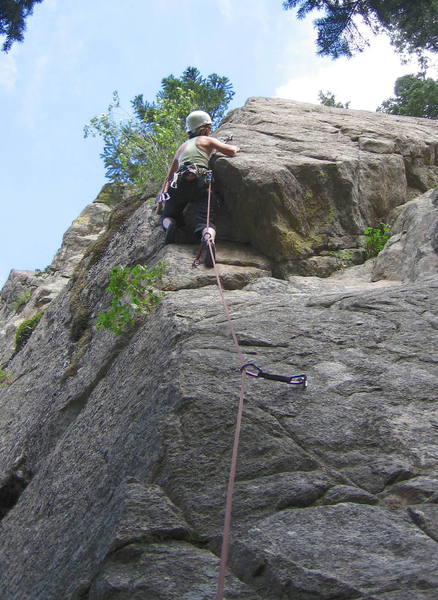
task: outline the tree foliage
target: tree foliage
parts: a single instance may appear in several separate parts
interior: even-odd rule
[[[121,117],[122,111],[117,91],[113,95],[113,101],[109,106],[107,112],[93,118],[84,130],[85,136],[101,136],[104,146],[101,155],[104,162],[108,179],[114,183],[132,183],[138,187],[142,187],[152,180],[157,182],[163,179],[174,154],[179,145],[186,139],[185,122],[187,114],[196,109],[204,110],[212,116],[213,124],[217,125],[223,116],[234,94],[231,83],[227,78],[212,74],[204,79],[196,68],[188,67],[180,78],[170,75],[162,80],[161,90],[157,94],[154,102],[146,102],[142,95],[137,95],[131,102],[134,115]]]
[[[361,20],[374,33],[386,31],[397,51],[423,55],[425,51],[438,52],[438,0],[287,0],[282,3],[285,9],[298,8],[298,18],[303,18],[309,13],[315,10],[324,11],[324,15],[314,21],[317,32],[317,42],[318,54],[335,58],[342,56],[350,57],[354,54],[363,50],[369,43],[359,30],[358,25]]]
[[[197,109],[206,111],[211,116],[214,128],[218,126],[225,113],[228,106],[234,95],[233,87],[228,78],[214,73],[204,78],[196,67],[188,67],[179,79],[172,74],[161,81],[162,89],[158,92],[156,102],[150,103],[145,101],[142,94],[135,97],[131,103],[138,118],[152,124],[155,120],[156,114],[160,107],[160,102],[168,99],[179,103],[181,96],[191,95],[196,105]],[[184,105],[179,116],[182,128],[185,124],[186,114]]]
[[[26,18],[33,13],[33,5],[42,2],[42,0],[0,0],[0,36],[7,36],[2,47],[3,51],[8,52],[15,41],[21,42],[24,39],[25,23]]]
[[[336,101],[335,95],[331,91],[324,92],[320,90],[318,95],[320,104],[331,107],[349,109],[350,102],[343,103]]]
[[[432,119],[438,119],[438,81],[431,78],[426,78],[424,74],[408,74],[397,79],[394,88],[395,97],[390,98],[382,103],[377,109],[377,111],[393,114],[409,116],[422,117]]]

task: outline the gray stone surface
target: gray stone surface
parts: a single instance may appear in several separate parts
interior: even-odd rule
[[[215,165],[216,178],[223,193],[225,205],[232,218],[227,227],[237,241],[250,242],[253,247],[268,255],[274,261],[274,274],[284,277],[291,274],[326,276],[335,269],[335,261],[328,261],[323,252],[360,246],[360,234],[365,227],[375,226],[381,221],[392,222],[394,209],[438,185],[438,123],[429,120],[323,107],[284,99],[250,98],[243,108],[230,113],[220,130],[220,135],[231,135],[242,151],[235,159],[218,158]]]
[[[0,385],[0,598],[7,600],[203,600],[214,597],[224,516],[225,497],[240,385],[239,364],[211,269],[190,266],[197,248],[190,244],[163,245],[163,234],[151,209],[141,198],[130,198],[114,207],[105,232],[90,246],[65,286],[51,302],[25,347],[8,360],[9,383]],[[438,426],[436,337],[438,276],[431,273],[408,279],[371,281],[376,259],[324,278],[299,276],[285,267],[282,280],[271,276],[279,270],[269,247],[235,235],[224,219],[218,246],[219,268],[243,357],[270,372],[286,375],[308,373],[308,389],[248,376],[234,502],[230,570],[224,598],[240,600],[430,600],[438,596],[437,539]],[[408,119],[409,127],[386,117],[302,106],[294,118],[297,105],[274,100],[269,106],[279,108],[270,122],[264,107],[256,102],[230,117],[230,127],[261,129],[255,155],[295,143],[294,173],[308,158],[311,134],[317,126],[344,143],[346,156],[356,143],[376,161],[397,155],[411,174],[403,202],[421,176],[424,186],[433,173],[428,124]],[[96,316],[109,307],[108,276],[113,265],[153,264],[164,259],[168,264],[163,302],[120,337],[95,328]],[[238,160],[225,162],[253,190],[263,189],[246,163],[251,157],[247,149]],[[267,215],[284,210],[265,194]],[[17,275],[16,284],[26,290],[33,273]],[[267,235],[279,233],[275,220],[263,223]],[[292,112],[287,130],[280,120],[286,105]],[[343,117],[345,125],[334,134],[332,120]],[[400,128],[398,141],[387,133],[387,127]],[[260,226],[241,220],[241,231]],[[321,148],[322,132],[314,144],[314,155]],[[381,164],[380,173],[399,160]]]
[[[438,187],[415,199],[407,203],[402,207],[399,215],[392,228],[392,236],[383,250],[376,259],[372,274],[372,280],[391,279],[406,281],[413,281],[436,274],[438,270]]]
[[[162,568],[173,570],[157,598],[174,598],[177,590],[188,594],[187,567],[198,556],[191,584],[211,589],[223,518],[223,505],[239,379],[234,355],[215,287],[170,292],[160,307],[131,336],[120,341],[95,330],[75,376],[62,378],[75,344],[69,341],[68,295],[66,291],[49,308],[43,330],[37,330],[13,364],[33,364],[2,393],[2,465],[9,466],[18,451],[25,449],[25,467],[34,475],[14,508],[1,520],[2,544],[8,544],[1,567],[5,577],[2,593],[11,598],[68,598],[82,590],[85,599],[120,597],[137,590],[138,597],[150,598]],[[423,313],[434,310],[437,281],[419,284],[314,296],[296,291],[296,285],[271,280],[280,289],[270,294],[248,290],[226,292],[240,341],[247,358],[279,374],[306,370],[311,381],[306,392],[268,381],[250,381],[245,412],[234,509],[234,528],[237,546],[233,546],[233,572],[246,582],[235,597],[254,597],[257,589],[262,598],[281,598],[285,568],[293,587],[303,588],[301,598],[320,598],[327,581],[340,597],[353,598],[370,591],[355,578],[366,561],[360,531],[369,529],[370,513],[376,541],[396,514],[397,526],[387,542],[391,548],[397,535],[403,539],[403,562],[391,559],[385,567],[385,576],[397,579],[404,560],[424,578],[409,580],[414,590],[434,587],[433,540],[405,514],[407,501],[392,501],[403,493],[394,483],[399,478],[431,491],[413,497],[414,504],[433,495],[438,449],[430,428],[437,418],[432,339],[429,350],[424,340],[430,326]],[[261,577],[247,578],[235,556],[248,557],[238,540],[254,539],[262,560],[271,561],[271,546],[254,534],[260,526],[268,538],[270,516],[315,511],[319,504],[341,506],[340,500],[359,508],[350,530],[348,553],[361,555],[348,583],[337,575],[346,558],[340,551],[320,576],[304,577],[302,572],[273,559],[282,574],[275,584]],[[330,539],[328,525],[309,516],[300,534]],[[365,499],[371,502],[378,493],[381,505],[376,513],[363,512]],[[376,565],[372,592],[382,589]],[[126,561],[116,555],[121,543],[130,558]],[[134,496],[122,500],[131,479]],[[94,286],[97,279],[97,265],[88,272]],[[50,571],[50,579],[35,575]]]
[[[413,521],[429,536],[438,543],[438,506],[435,504],[426,504],[424,503],[420,505],[413,505],[409,507],[408,511]],[[435,503],[437,500],[435,497]]]
[[[89,246],[96,241],[98,237],[104,230],[108,221],[111,209],[104,201],[103,194],[104,187],[93,203],[89,204],[73,222],[63,237],[62,243],[51,264],[43,270],[33,271],[20,271],[12,269],[7,280],[0,293],[0,365],[6,365],[13,355],[15,350],[15,333],[20,324],[45,308],[63,289]]]
[[[232,562],[234,569],[244,580],[253,582],[255,588],[272,590],[280,598],[309,599],[354,598],[361,597],[380,598],[382,593],[410,590],[414,599],[418,588],[438,588],[438,575],[436,568],[436,543],[417,529],[405,515],[389,512],[378,507],[348,504],[284,511],[260,523],[234,544]]]

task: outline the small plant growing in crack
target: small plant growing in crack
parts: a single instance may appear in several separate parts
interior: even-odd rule
[[[30,291],[25,291],[27,292],[23,292],[12,302],[11,306],[15,313],[19,314],[32,296],[32,292]]]
[[[1,368],[0,369],[0,388],[5,386],[8,384],[9,384],[11,377],[11,373]]]
[[[167,266],[164,262],[160,262],[153,268],[141,265],[130,267],[115,266],[111,271],[109,283],[106,289],[112,296],[111,307],[108,311],[99,313],[97,321],[97,329],[106,329],[118,336],[134,323],[137,317],[148,313],[164,296],[164,292],[157,289],[157,285],[161,281]]]
[[[15,336],[15,353],[19,352],[25,345],[28,341],[33,332],[37,326],[43,315],[43,311],[39,311],[30,318],[22,322],[17,329]]]
[[[391,236],[391,227],[383,222],[376,228],[372,227],[368,227],[362,232],[365,237],[364,240],[365,244],[366,258],[371,258],[377,256],[383,249],[386,243]]]

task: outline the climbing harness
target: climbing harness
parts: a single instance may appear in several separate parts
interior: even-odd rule
[[[199,167],[195,164],[188,162],[184,162],[180,167],[174,174],[170,185],[173,189],[177,189],[180,180],[193,180],[197,178],[201,173],[202,167]]]
[[[299,385],[303,388],[307,388],[307,376],[304,374],[285,376],[268,373],[253,363],[246,362],[239,344],[229,308],[226,299],[215,257],[211,235],[204,235],[204,242],[211,257],[220,296],[226,317],[229,329],[241,367],[240,368],[241,377],[238,409],[237,412],[233,445],[230,469],[227,489],[221,553],[217,584],[217,590],[215,600],[224,600],[225,578],[229,552],[231,528],[233,495],[236,476],[239,445],[246,389],[246,375],[257,378],[262,378],[286,383],[292,385]],[[210,170],[207,174],[209,186],[206,229],[209,227],[212,175]],[[198,266],[202,250],[202,246],[194,262],[192,266]]]

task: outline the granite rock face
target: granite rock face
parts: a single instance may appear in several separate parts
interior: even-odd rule
[[[243,149],[236,159],[219,158],[215,165],[216,175],[232,218],[227,230],[232,231],[236,240],[250,243],[273,260],[275,274],[283,277],[292,274],[327,276],[327,252],[360,246],[360,234],[365,227],[392,220],[393,210],[438,184],[438,125],[435,121],[332,108],[279,99],[251,98],[243,108],[230,113],[220,130],[222,136],[233,135],[233,141]],[[316,256],[319,260],[308,260]]]
[[[122,200],[112,211],[105,231],[88,249],[64,287],[49,304],[28,343],[6,363],[11,377],[0,388],[0,598],[7,600],[204,600],[215,597],[227,482],[239,395],[240,361],[232,342],[213,271],[191,265],[198,247],[187,243],[165,246],[157,218],[144,196]],[[270,372],[286,375],[305,372],[309,378],[308,389],[248,376],[233,512],[233,530],[225,598],[239,600],[431,600],[437,598],[438,488],[438,376],[436,346],[438,274],[431,269],[436,221],[433,192],[398,209],[398,219],[417,202],[421,216],[396,226],[405,232],[394,270],[378,266],[383,256],[323,278],[283,272],[283,280],[272,276],[278,267],[268,247],[244,246],[227,225],[227,196],[221,235],[217,248],[220,275],[239,344],[245,359]],[[161,259],[169,265],[163,283],[167,295],[153,311],[120,337],[95,328],[97,314],[111,305],[106,286],[113,265],[155,264]],[[217,170],[234,170],[256,191],[252,173],[244,175],[249,154],[235,159],[217,159]],[[428,268],[411,254],[421,237]],[[367,128],[362,146],[383,149]],[[235,119],[257,115],[251,102]],[[333,111],[314,106],[319,115],[332,120]],[[275,210],[265,198],[268,213]]]
[[[70,277],[81,260],[85,251],[92,242],[96,241],[98,237],[104,230],[108,220],[111,209],[108,205],[100,201],[100,194],[93,203],[86,206],[79,216],[75,219],[69,229],[64,234],[61,247],[56,254],[51,265],[52,270],[58,272],[61,276]]]
[[[385,279],[391,279],[407,281],[413,281],[431,276],[437,273],[438,269],[438,187],[403,205],[399,215],[392,228],[393,235],[379,255],[375,263],[372,276],[374,280]]]
[[[63,237],[62,243],[51,264],[43,271],[20,271],[12,269],[7,280],[0,293],[0,364],[4,364],[13,356],[15,349],[15,333],[20,324],[45,308],[60,292],[64,288],[87,249],[98,237],[104,230],[108,221],[111,209],[105,201],[106,185],[102,190],[93,203],[89,204],[73,222]]]

